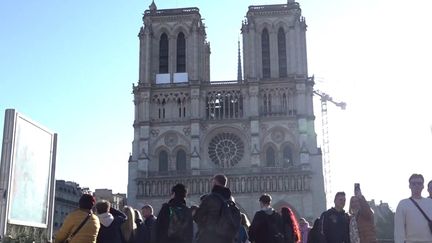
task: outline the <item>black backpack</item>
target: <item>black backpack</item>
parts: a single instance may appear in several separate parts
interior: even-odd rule
[[[268,228],[269,238],[270,239],[272,243],[284,243],[285,241],[285,237],[283,233],[282,227],[282,221],[281,217],[277,212],[273,211],[273,214],[270,215],[266,214],[267,224]]]
[[[187,235],[188,227],[190,227],[190,223],[192,222],[192,214],[190,208],[184,205],[178,206],[174,206],[170,205],[169,208],[169,222],[168,227],[167,234],[169,238],[184,239]]]
[[[219,218],[217,228],[217,233],[225,238],[229,238],[234,239],[239,232],[240,228],[241,220],[240,209],[236,206],[235,202],[229,199],[228,200],[224,198],[218,193],[212,193],[209,195],[213,195],[221,201],[221,206],[219,214]]]

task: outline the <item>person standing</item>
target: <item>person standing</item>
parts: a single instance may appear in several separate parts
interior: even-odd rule
[[[92,209],[95,203],[95,199],[92,195],[88,194],[83,194],[79,200],[79,209],[76,210],[68,214],[63,223],[63,224],[57,233],[55,239],[55,243],[65,242],[71,235],[71,234],[75,232],[75,235],[70,239],[69,243],[95,243],[100,228],[99,224],[99,220],[97,216],[93,214]],[[81,228],[77,231],[78,227],[82,224]]]
[[[150,243],[152,238],[151,234],[153,233],[153,227],[156,221],[156,217],[153,214],[153,208],[151,205],[147,204],[148,205],[144,205],[141,210],[142,212],[142,216],[144,219],[144,226],[145,228],[144,233],[144,237],[145,241],[142,243]]]
[[[281,212],[282,226],[284,238],[284,242],[287,243],[297,243],[301,241],[301,233],[299,227],[298,222],[295,215],[289,207],[282,207]]]
[[[202,198],[202,200],[194,216],[194,219],[198,226],[198,230],[197,243],[232,243],[240,228],[240,212],[236,206],[232,197],[230,189],[226,187],[227,181],[227,176],[220,174],[214,176],[212,180],[213,185],[211,193]],[[225,217],[229,212],[233,212],[232,217]]]
[[[309,231],[310,233],[311,228],[308,221],[304,218],[300,218],[299,221],[299,227],[301,234],[301,243],[307,243],[308,241]]]
[[[362,194],[359,186],[354,189],[355,196],[351,197],[350,202],[349,208],[350,218],[350,230],[349,228],[350,236],[350,243],[375,243],[377,242],[373,211],[370,207],[364,196]]]
[[[432,220],[432,199],[422,197],[421,193],[424,188],[424,177],[420,174],[412,174],[409,179],[409,187],[411,191],[411,197],[400,201],[397,207],[394,220],[395,227],[394,228],[394,235],[395,243],[432,242],[432,235],[430,225],[430,223],[422,213],[421,210],[425,213],[428,218]]]
[[[259,199],[261,210],[257,211],[254,216],[251,225],[249,229],[249,241],[257,243],[280,243],[284,242],[283,228],[282,223],[282,219],[279,213],[274,210],[271,206],[271,196],[268,194],[263,194]]]
[[[97,243],[122,243],[121,226],[127,219],[127,216],[122,212],[112,207],[109,201],[103,200],[96,204],[96,210],[101,224],[100,228],[101,227],[97,237]]]
[[[344,211],[344,207],[346,202],[346,197],[344,192],[337,192],[335,196],[334,201],[335,206],[327,211],[323,212],[320,218],[322,225],[321,231],[326,242],[327,243],[350,243],[349,226],[349,215]]]
[[[177,184],[171,189],[172,195],[171,199],[168,202],[163,204],[161,209],[156,220],[155,228],[156,228],[155,242],[162,243],[191,243],[193,239],[193,224],[192,213],[191,209],[187,207],[185,199],[187,194],[187,188],[182,184]]]

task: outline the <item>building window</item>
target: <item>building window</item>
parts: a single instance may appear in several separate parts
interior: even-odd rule
[[[272,147],[268,147],[266,151],[266,163],[268,167],[274,167],[276,163],[275,162],[275,151]]]
[[[286,145],[283,150],[283,161],[284,165],[293,165],[293,160],[292,151],[290,146]]]
[[[213,163],[214,163],[220,167],[224,167],[225,168],[234,166],[242,160],[244,153],[244,144],[241,138],[234,134],[225,132],[226,133],[221,133],[212,138],[209,144],[208,149],[208,154]]]
[[[177,73],[181,73],[186,72],[186,41],[183,32],[180,32],[177,37],[177,66],[176,70]]]
[[[270,54],[269,35],[268,30],[265,28],[262,32],[261,36],[261,40],[262,58],[262,66],[263,78],[270,78]]]
[[[159,172],[167,172],[168,170],[168,153],[164,150],[159,153]]]
[[[180,149],[177,153],[176,158],[176,167],[177,171],[186,171],[186,152],[184,150]]]
[[[161,36],[159,44],[159,73],[168,73],[168,58],[169,48],[168,41],[168,37],[164,32]]]
[[[285,33],[282,27],[280,27],[278,33],[278,51],[279,71],[279,77],[286,77],[287,75],[287,59],[286,46],[286,42]]]

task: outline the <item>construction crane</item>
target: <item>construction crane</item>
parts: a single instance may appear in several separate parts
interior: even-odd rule
[[[332,103],[343,110],[347,109],[346,108],[346,102],[341,102],[335,101],[331,96],[319,90],[314,90],[313,93],[320,97],[321,105],[322,130],[322,146],[321,151],[322,149],[323,168],[324,180],[324,185],[326,197],[331,194],[331,173],[329,151],[330,153],[329,146],[329,135],[328,128],[327,101]]]

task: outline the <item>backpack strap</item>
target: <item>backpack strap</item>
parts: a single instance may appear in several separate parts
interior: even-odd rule
[[[431,220],[422,209],[415,200],[411,197],[409,199],[411,200],[423,215],[430,224],[431,222]]]

